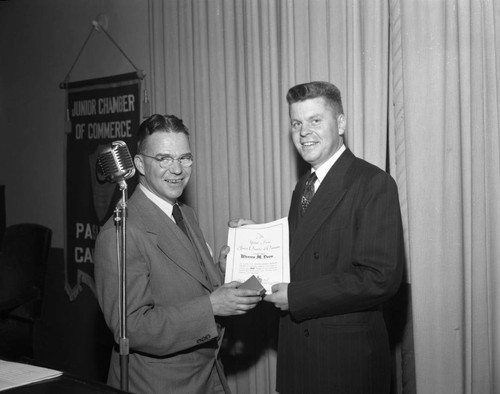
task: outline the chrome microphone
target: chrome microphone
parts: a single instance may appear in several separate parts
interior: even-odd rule
[[[98,163],[98,167],[108,182],[123,184],[125,180],[131,178],[135,173],[135,167],[131,155],[125,142],[119,140],[113,142],[99,153],[97,161]]]

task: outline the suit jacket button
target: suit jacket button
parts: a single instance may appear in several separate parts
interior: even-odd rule
[[[309,337],[310,333],[309,335],[309,330],[307,329],[304,330],[304,335],[305,337]]]
[[[313,254],[314,259],[319,259],[319,254],[316,250]]]

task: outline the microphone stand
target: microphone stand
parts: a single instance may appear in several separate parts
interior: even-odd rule
[[[127,199],[127,184],[124,179],[119,182],[120,189],[122,192],[122,199],[114,211],[114,217],[116,230],[117,248],[117,257],[119,270],[118,274],[119,284],[119,303],[120,325],[119,351],[120,357],[120,388],[125,391],[128,391],[128,374],[129,352],[129,341],[127,335],[126,312],[126,235]]]

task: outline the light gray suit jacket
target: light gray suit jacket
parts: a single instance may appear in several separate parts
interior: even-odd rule
[[[227,392],[229,392],[217,357],[223,334],[223,328],[215,321],[209,296],[213,289],[223,283],[223,275],[214,263],[198,224],[194,211],[187,205],[180,205],[192,242],[196,247],[196,252],[186,236],[172,220],[141,191],[138,187],[128,202],[126,265],[127,289],[127,335],[130,345],[129,368],[129,391],[137,393],[207,393],[211,390],[207,387],[211,374],[219,373]],[[116,250],[116,233],[113,218],[110,218],[97,237],[94,257],[97,297],[107,323],[118,344],[120,325],[118,288],[119,284]],[[120,366],[118,350],[113,349],[107,383],[116,387],[120,387]],[[205,274],[201,269],[199,261],[203,263]]]

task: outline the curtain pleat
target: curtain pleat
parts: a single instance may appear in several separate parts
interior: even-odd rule
[[[399,0],[391,0],[390,5],[390,44],[389,103],[387,107],[388,121],[389,146],[388,169],[398,185],[399,196],[405,243],[405,270],[401,289],[395,298],[397,307],[392,311],[392,315],[388,316],[388,327],[394,339],[391,341],[395,365],[393,369],[393,393],[416,394],[414,341],[413,334],[413,315],[411,305],[411,270],[410,247],[408,239],[409,225],[406,156],[404,82],[402,33],[401,9]]]

